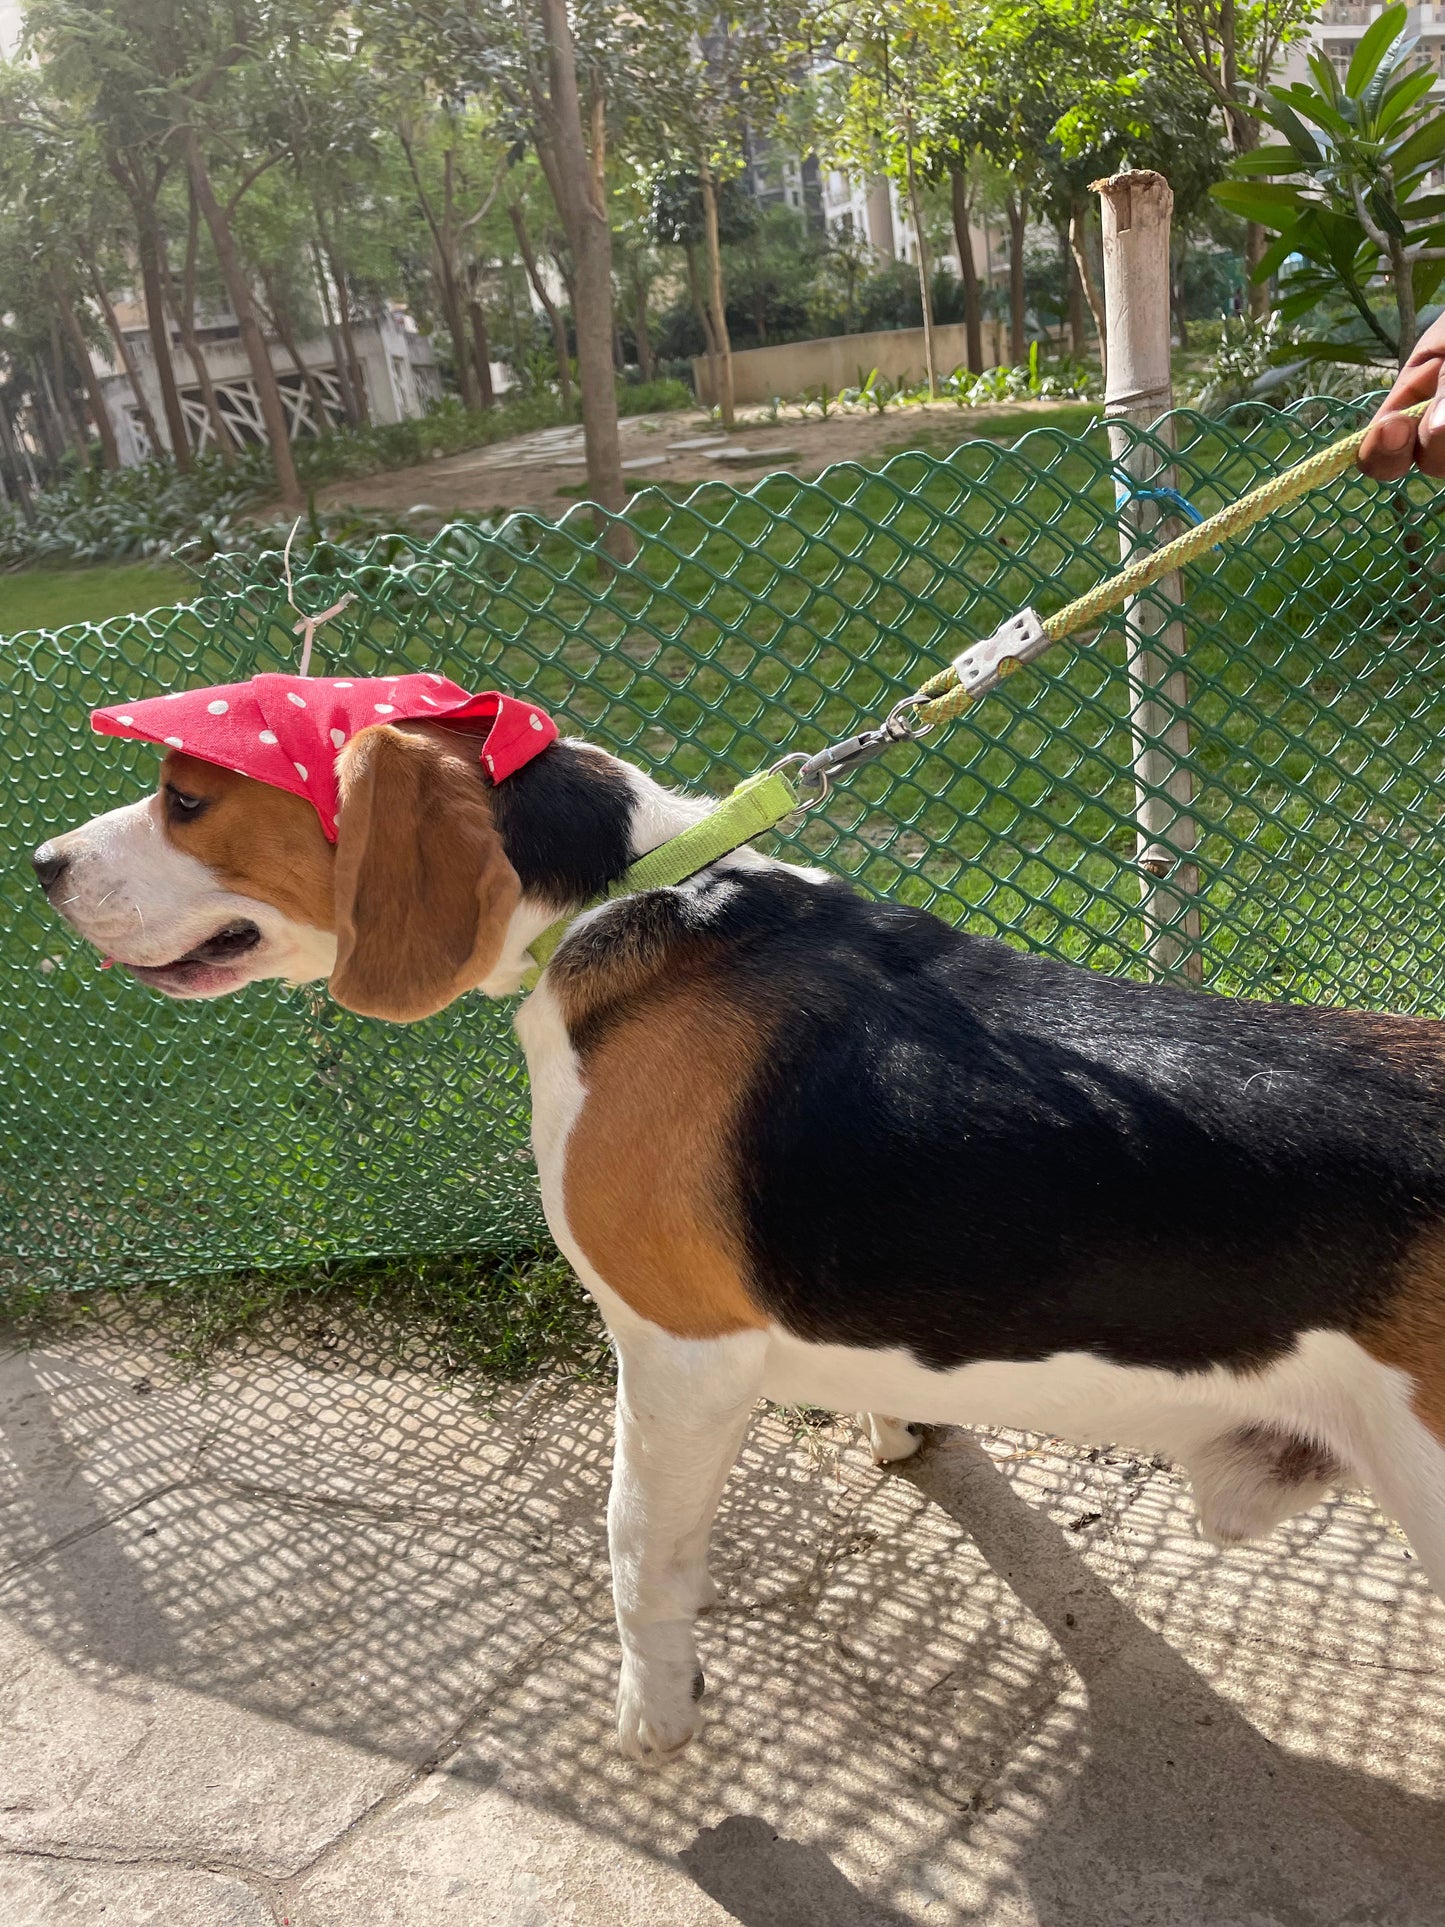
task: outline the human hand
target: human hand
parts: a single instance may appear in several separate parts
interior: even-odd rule
[[[1390,392],[1372,420],[1356,460],[1364,473],[1377,480],[1390,481],[1403,477],[1414,464],[1428,477],[1445,477],[1445,314],[1425,329]],[[1425,402],[1430,404],[1421,415],[1406,417],[1397,411]]]

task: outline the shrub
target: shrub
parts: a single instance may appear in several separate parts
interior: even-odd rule
[[[695,404],[695,397],[689,383],[673,377],[664,377],[650,381],[622,382],[618,389],[618,412],[624,416],[669,411],[690,407]]]
[[[1277,408],[1314,394],[1351,400],[1390,386],[1396,372],[1391,366],[1331,363],[1293,352],[1299,341],[1298,331],[1282,324],[1277,311],[1260,321],[1247,316],[1225,315],[1218,325],[1218,338],[1211,356],[1178,398],[1211,415],[1243,401],[1257,401]],[[1310,322],[1311,336],[1320,330],[1318,314]]]
[[[190,563],[223,553],[248,554],[280,545],[287,525],[254,517],[274,495],[274,478],[267,450],[255,445],[240,451],[228,469],[214,453],[196,458],[191,474],[181,475],[167,459],[122,469],[76,471],[35,498],[35,528],[29,528],[16,510],[0,506],[0,570],[37,565],[71,566],[176,555]],[[333,482],[415,465],[578,417],[576,407],[564,409],[555,393],[543,391],[511,397],[493,411],[469,412],[455,399],[442,400],[422,418],[344,430],[293,445],[298,475],[309,494]],[[341,508],[312,514],[309,542],[368,539],[395,522]],[[691,406],[692,392],[676,379],[619,386],[619,408],[625,415]]]

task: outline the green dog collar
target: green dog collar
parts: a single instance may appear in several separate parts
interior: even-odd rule
[[[793,783],[777,768],[746,779],[709,815],[640,858],[605,895],[560,918],[544,929],[528,948],[534,967],[524,975],[522,989],[531,991],[572,925],[584,911],[624,896],[679,884],[771,829],[800,806]]]

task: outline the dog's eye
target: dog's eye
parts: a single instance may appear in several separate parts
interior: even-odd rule
[[[168,812],[173,818],[182,821],[194,820],[207,806],[209,799],[181,791],[172,785],[167,784],[165,789]]]

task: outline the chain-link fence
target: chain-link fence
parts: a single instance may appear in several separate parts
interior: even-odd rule
[[[8,1249],[27,1278],[62,1285],[359,1254],[522,1245],[542,1228],[527,1135],[526,1083],[506,1008],[472,996],[428,1023],[401,1030],[348,1015],[316,990],[257,987],[214,1005],[166,1003],[98,962],[50,913],[29,875],[28,850],[46,837],[151,786],[154,752],[91,734],[88,710],[119,698],[294,666],[296,644],[277,568],[181,609],[9,640],[0,685],[6,776],[3,1200]],[[1118,564],[1116,480],[1104,434],[1039,430],[1013,448],[969,441],[945,459],[907,452],[877,471],[845,463],[818,478],[635,496],[636,564],[608,570],[587,511],[372,550],[344,578],[358,599],[318,635],[317,671],[438,668],[466,686],[530,692],[563,723],[673,782],[719,790],[780,755],[858,731],[973,638],[1028,602],[1047,613]],[[1183,609],[1198,892],[1187,968],[1218,991],[1445,1013],[1445,884],[1439,851],[1445,656],[1434,490],[1422,482],[1383,489],[1351,477],[1272,519],[1186,576]],[[781,848],[968,927],[1108,971],[1147,973],[1122,626],[1117,619],[1083,647],[1063,646],[940,736],[861,771],[793,827]],[[1179,490],[1204,514],[1356,423],[1358,407],[1318,400],[1288,411],[1173,417]],[[338,592],[333,577],[297,583],[301,606],[323,608]]]

